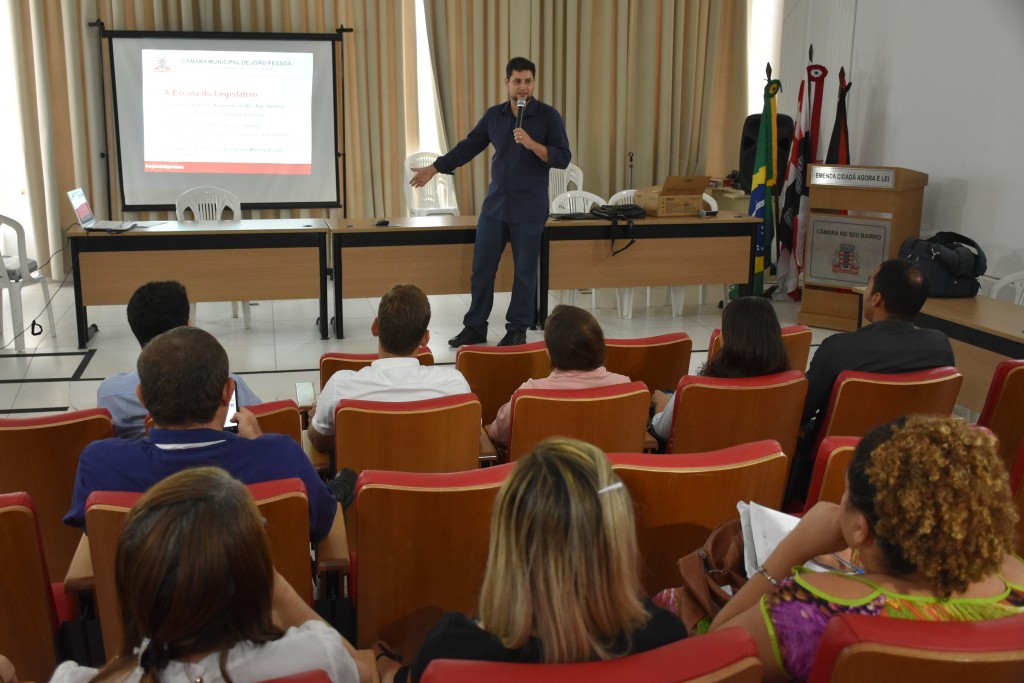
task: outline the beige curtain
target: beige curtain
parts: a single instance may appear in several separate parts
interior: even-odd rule
[[[574,162],[584,170],[584,188],[605,197],[629,186],[627,154],[634,152],[633,188],[659,183],[668,175],[705,174],[722,177],[737,165],[741,128],[746,112],[746,0],[580,0],[507,2],[502,0],[426,0],[428,37],[437,80],[446,132],[450,141],[461,140],[488,107],[503,100],[504,65],[511,56],[525,55],[538,65],[536,97],[554,106],[564,115]],[[465,213],[474,212],[486,195],[490,158],[489,152],[456,173],[456,188]]]
[[[403,47],[411,44],[411,0],[98,0],[60,3],[49,0],[17,0],[8,4],[14,34],[18,100],[24,128],[25,163],[31,215],[22,222],[33,232],[40,255],[64,247],[61,231],[75,220],[64,193],[78,185],[85,188],[99,217],[107,218],[107,185],[112,188],[112,218],[167,218],[163,215],[137,214],[121,216],[106,41],[101,59],[97,30],[87,24],[100,18],[108,30],[209,31],[304,33],[333,33],[341,24],[356,30],[345,36],[344,49],[346,106],[344,136],[348,177],[348,216],[395,215],[401,211],[403,146],[407,119],[405,86],[408,61]],[[251,212],[253,217],[300,215],[341,219],[341,210]],[[51,264],[51,276],[61,279],[70,267],[68,256]],[[108,121],[104,121],[101,91],[105,92]]]
[[[722,176],[735,165],[745,105],[746,2],[739,0],[426,0],[427,26],[447,138],[461,140],[487,107],[503,99],[504,65],[512,55],[526,55],[538,64],[538,97],[555,106],[565,118],[575,162],[584,169],[586,189],[607,196],[628,185],[626,153],[635,152],[634,187],[654,184],[669,174],[705,173]],[[412,0],[84,0],[75,3],[25,0],[7,3],[12,21],[30,213],[22,222],[33,232],[39,254],[55,252],[64,245],[61,232],[75,220],[63,193],[76,186],[85,187],[100,217],[107,217],[107,187],[111,186],[112,218],[162,218],[166,216],[121,216],[107,59],[89,22],[100,18],[108,30],[287,32],[331,33],[342,24],[356,29],[345,37],[345,141],[349,216],[397,215],[403,212],[403,163],[415,119]],[[487,192],[489,152],[455,176],[464,214],[474,212]],[[251,212],[253,216],[308,215],[341,219],[340,210]],[[61,279],[70,265],[67,254],[51,263],[51,275]]]

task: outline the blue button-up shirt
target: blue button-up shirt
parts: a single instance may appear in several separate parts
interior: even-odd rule
[[[516,120],[516,113],[507,101],[488,109],[472,131],[450,151],[436,160],[433,166],[441,173],[451,174],[457,168],[469,162],[490,144],[494,145],[489,191],[479,212],[509,223],[518,223],[538,220],[547,216],[550,209],[548,194],[548,168],[565,169],[572,158],[562,116],[552,107],[536,99],[531,99],[525,109],[522,127],[534,141],[547,146],[548,162],[544,162],[524,146],[516,143],[513,136]]]

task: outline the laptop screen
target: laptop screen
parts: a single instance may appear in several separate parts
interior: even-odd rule
[[[79,222],[84,227],[88,227],[95,223],[95,217],[81,187],[75,189],[66,193],[72,204]]]

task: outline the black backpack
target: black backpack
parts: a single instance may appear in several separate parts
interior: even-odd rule
[[[633,236],[633,219],[646,217],[645,209],[635,204],[621,204],[619,205],[605,205],[593,207],[590,213],[595,217],[611,220],[613,231],[617,226],[620,219],[625,220],[627,225],[626,231],[629,242],[623,247],[615,250],[615,238],[612,239],[612,252],[613,256],[624,251],[634,244],[636,240]]]
[[[902,243],[899,253],[899,257],[915,263],[929,279],[929,297],[974,297],[981,286],[977,278],[984,274],[987,268],[987,260],[983,251],[977,243],[968,237],[952,232],[939,232],[929,239],[909,238]]]
[[[636,204],[621,204],[619,205],[605,205],[593,207],[590,212],[595,216],[612,220],[623,219],[632,220],[630,219],[644,218],[646,215],[645,209]]]

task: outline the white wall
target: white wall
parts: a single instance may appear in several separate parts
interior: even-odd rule
[[[784,16],[782,65],[806,65],[807,42],[815,43],[815,60],[829,68],[822,119],[823,143],[826,148],[834,118],[839,66],[845,65],[853,86],[847,100],[852,162],[856,164],[898,166],[929,173],[922,219],[923,235],[946,229],[969,235],[981,244],[989,259],[988,275],[995,278],[1024,268],[1024,4],[1021,0],[787,0]],[[792,114],[802,72],[783,80],[785,92],[779,110]],[[846,44],[853,46],[849,64],[834,63],[828,45],[840,45],[840,60]],[[802,46],[792,43],[803,34]]]

